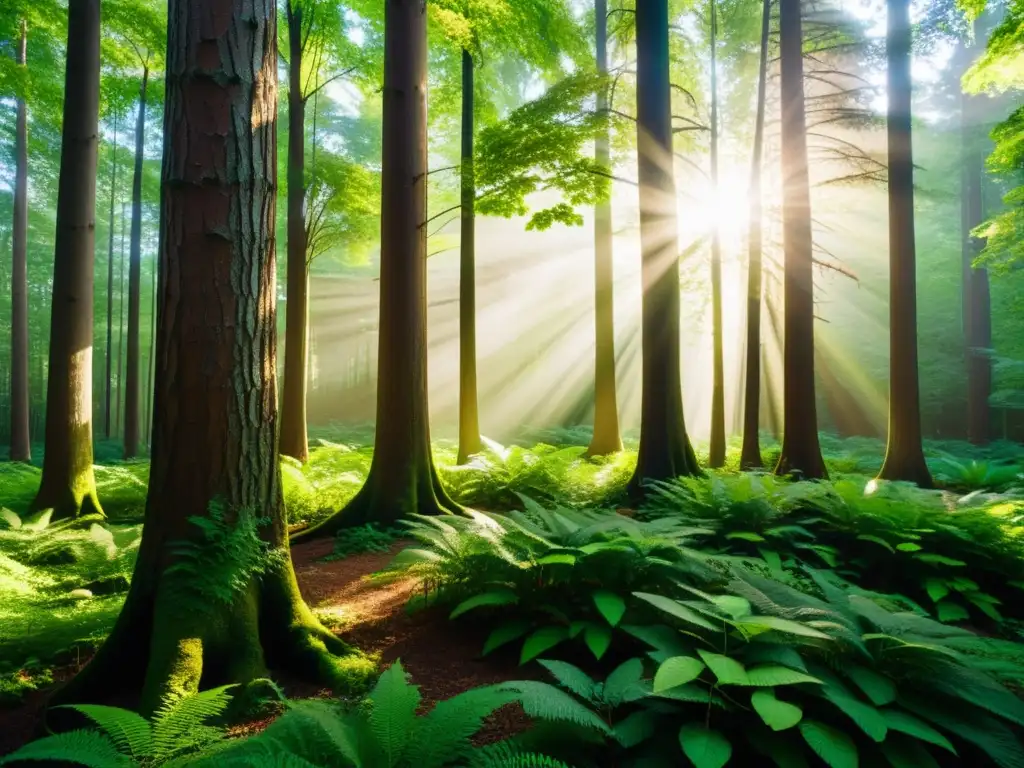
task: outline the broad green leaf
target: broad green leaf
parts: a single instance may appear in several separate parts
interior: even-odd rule
[[[785,730],[796,726],[803,717],[803,712],[799,706],[777,699],[773,691],[769,690],[756,690],[751,697],[752,705],[765,724],[775,731]]]
[[[591,623],[586,626],[584,630],[584,641],[587,646],[594,655],[596,659],[600,660],[608,650],[612,639],[612,629],[607,626]]]
[[[747,616],[751,613],[751,604],[747,599],[739,596],[731,595],[721,595],[712,598],[712,602],[728,614],[733,618],[741,618]]]
[[[879,710],[859,700],[844,690],[827,684],[821,690],[824,696],[852,720],[870,737],[877,742],[883,741],[888,731],[885,719]]]
[[[642,683],[643,669],[643,661],[639,658],[633,658],[623,663],[610,673],[604,683],[604,698],[610,705],[615,706],[637,700],[647,695],[650,690]]]
[[[655,693],[689,683],[698,678],[705,668],[705,664],[697,658],[686,656],[676,656],[668,659],[661,664],[656,672],[653,684],[653,689]]]
[[[571,566],[575,564],[577,559],[575,555],[563,553],[555,553],[544,556],[537,560],[537,564],[542,565],[567,565]]]
[[[734,533],[727,534],[725,538],[729,540],[742,540],[750,542],[760,543],[766,541],[764,537],[756,533],[750,532],[732,532]]]
[[[903,552],[919,552],[922,548],[921,546],[915,543],[911,542],[904,542],[897,545],[896,549]]]
[[[717,731],[706,728],[702,723],[687,723],[680,729],[679,740],[685,755],[696,768],[721,768],[727,764],[732,755],[732,745],[726,737]]]
[[[920,561],[932,564],[940,565],[944,565],[952,567],[961,567],[966,566],[966,562],[931,553],[918,553],[913,556]]]
[[[531,629],[532,625],[529,621],[521,620],[501,624],[491,632],[485,643],[482,654],[486,655],[490,653],[494,650],[524,635]]]
[[[645,741],[654,735],[657,729],[658,717],[656,713],[646,710],[639,710],[632,713],[614,726],[613,733],[615,739],[625,748],[629,749]]]
[[[618,625],[624,615],[626,608],[625,600],[620,596],[610,591],[601,589],[592,593],[593,600],[598,610],[607,622],[613,627]]]
[[[716,630],[720,629],[695,611],[669,598],[659,595],[635,591],[634,595],[662,611],[686,623],[709,630]]]
[[[749,635],[754,635],[773,630],[784,633],[806,637],[824,639],[831,639],[830,636],[814,628],[798,622],[774,616],[750,616],[733,619],[730,623],[739,628]]]
[[[895,701],[897,694],[896,686],[890,679],[870,669],[857,665],[848,665],[843,670],[848,678],[854,682],[857,686],[871,701],[875,706],[884,706]]]
[[[893,546],[885,540],[879,537],[871,535],[862,534],[857,536],[857,539],[877,544],[890,552],[895,552]]]
[[[957,755],[956,749],[946,737],[930,725],[902,709],[882,709],[881,713],[885,720],[888,727],[891,731],[896,731],[933,744]]]
[[[830,768],[858,768],[859,762],[859,755],[855,744],[845,733],[815,720],[805,720],[798,725],[802,735],[809,746]]]
[[[748,685],[747,672],[741,663],[727,656],[699,649],[698,653],[703,661],[716,677],[719,684],[728,685]]]
[[[524,664],[568,638],[567,628],[560,626],[546,626],[535,631],[525,640],[521,653],[520,664]]]
[[[806,674],[796,671],[784,666],[774,665],[764,665],[746,669],[747,680],[746,685],[761,687],[772,687],[786,685],[806,683],[821,684],[821,680]]]
[[[881,746],[882,753],[893,768],[939,768],[939,764],[923,744],[912,739],[895,737],[886,740]]]
[[[777,552],[759,546],[758,552],[772,573],[778,573],[783,571],[781,556]]]
[[[946,600],[939,602],[936,606],[936,611],[939,621],[946,623],[961,621],[969,618],[969,613],[962,605]]]
[[[464,601],[454,608],[450,614],[449,619],[453,619],[465,613],[478,607],[487,606],[496,606],[513,604],[518,602],[518,596],[511,590],[505,589],[486,592],[474,596]]]
[[[926,580],[925,585],[926,591],[933,602],[937,603],[949,594],[950,590],[945,580],[931,578]]]

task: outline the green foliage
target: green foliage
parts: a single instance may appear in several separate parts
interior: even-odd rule
[[[349,555],[373,552],[387,552],[398,537],[404,533],[403,529],[395,528],[388,528],[382,529],[372,523],[357,527],[343,529],[336,535],[333,553],[327,557],[326,561],[343,559]]]

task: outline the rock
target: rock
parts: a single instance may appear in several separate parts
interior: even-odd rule
[[[84,586],[85,590],[89,591],[94,595],[98,595],[102,596],[127,592],[130,586],[130,582],[128,578],[121,574],[105,577],[89,583]]]
[[[88,589],[75,589],[67,594],[67,598],[74,601],[90,599],[94,597],[93,593]]]

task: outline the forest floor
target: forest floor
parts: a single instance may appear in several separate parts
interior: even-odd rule
[[[486,627],[477,632],[470,626],[451,624],[445,612],[427,609],[411,613],[404,608],[407,601],[419,587],[417,581],[408,578],[384,583],[365,578],[382,570],[399,551],[413,542],[397,540],[387,552],[358,553],[338,560],[325,560],[335,547],[332,538],[301,543],[291,548],[298,584],[305,600],[346,642],[364,652],[378,657],[382,668],[399,659],[423,697],[422,709],[429,709],[435,703],[476,686],[532,677],[509,657],[497,655],[481,659],[480,651],[487,633]],[[74,675],[89,660],[86,655],[69,664],[53,669],[54,684],[29,694],[18,707],[0,710],[0,755],[8,754],[39,735],[47,699],[59,684]],[[484,743],[497,740],[526,728],[529,721],[520,709],[508,706],[493,715],[475,740]],[[330,696],[330,691],[286,678],[278,680],[291,699]],[[271,717],[237,726],[231,733],[238,735],[256,732],[271,722]]]

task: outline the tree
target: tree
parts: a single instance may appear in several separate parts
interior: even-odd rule
[[[762,183],[761,178],[766,104],[768,48],[770,40],[771,0],[763,0],[762,9],[757,101],[751,174],[749,222],[747,321],[743,440],[740,463],[743,470],[757,470],[763,466],[759,442],[760,410],[762,284]]]
[[[142,687],[141,711],[150,714],[169,698],[195,691],[202,680],[245,683],[264,675],[268,665],[337,684],[347,647],[318,623],[300,597],[289,556],[277,450],[275,263],[274,253],[277,89],[276,10],[272,2],[242,3],[235,0],[170,0],[165,120],[166,149],[162,178],[161,269],[157,353],[161,368],[175,373],[157,378],[153,459],[143,538],[128,597],[113,631],[94,658],[62,693],[63,700],[84,700],[108,693],[113,680],[128,689]]]
[[[726,450],[725,439],[724,365],[723,343],[721,237],[717,224],[712,230],[711,253],[712,318],[713,336],[713,378],[709,459],[709,465],[713,468],[724,467]],[[711,98],[711,124],[710,128],[711,150],[710,155],[712,192],[717,195],[719,179],[719,115],[717,63],[718,21],[716,0],[711,0],[710,6]]]
[[[675,183],[673,166],[671,102],[669,74],[669,25],[667,0],[636,0],[636,72],[638,168],[642,265],[642,380],[641,433],[637,465],[628,487],[635,494],[641,491],[645,482],[701,473],[687,435],[682,404],[680,360],[680,310],[679,265]]]
[[[331,535],[340,528],[374,521],[389,523],[415,513],[434,514],[453,512],[459,509],[443,489],[432,460],[427,405],[426,276],[426,212],[427,154],[426,117],[427,36],[425,5],[417,0],[385,0],[385,67],[384,71],[380,277],[380,306],[376,429],[373,457],[366,482],[349,504],[330,518],[294,538]]]
[[[919,400],[913,162],[911,116],[912,87],[910,66],[911,30],[909,15],[909,0],[888,0],[887,62],[888,66],[889,227],[890,247],[890,380],[888,445],[879,478],[912,482],[922,487],[931,487],[933,483],[923,453]]]
[[[113,334],[113,290],[114,266],[115,210],[115,204],[117,169],[117,115],[115,111],[113,123],[113,143],[112,141],[109,208],[107,278],[107,298],[106,353],[105,358],[106,378],[104,402],[104,437],[109,441],[111,434],[112,366],[113,362],[112,358],[113,350],[112,342]]]
[[[476,189],[474,169],[474,142],[475,134],[474,101],[474,66],[473,55],[467,47],[461,51],[462,73],[461,171],[460,178],[460,222],[461,226],[459,296],[459,436],[457,461],[461,464],[466,463],[471,455],[479,453],[482,447],[479,423],[479,409],[477,385],[476,335],[475,206]]]
[[[10,460],[24,462],[31,461],[29,394],[29,343],[27,262],[28,242],[28,162],[27,98],[23,95],[17,102],[15,161],[16,161],[13,224],[11,354],[11,413]],[[19,67],[27,67],[27,20],[22,18],[18,54]]]
[[[612,212],[610,200],[603,200],[595,206],[595,391],[593,436],[587,452],[591,456],[607,455],[622,450],[617,399],[614,310],[614,278]],[[608,17],[607,0],[595,0],[596,58],[598,74],[604,78],[608,76]],[[610,132],[607,125],[603,125],[595,141],[595,160],[599,167],[611,174]],[[601,113],[608,109],[608,86],[605,82],[597,91],[597,111]]]
[[[93,513],[102,514],[93,472],[92,426],[92,368],[94,240],[100,57],[100,0],[70,0],[68,7],[68,39],[53,284],[44,459],[40,488],[31,506],[32,510],[53,509],[53,520]]]
[[[803,67],[803,42],[800,0],[780,0],[780,54],[782,119],[781,140],[784,255],[784,418],[782,450],[775,472],[781,475],[795,474],[808,479],[827,478],[818,438],[815,395],[814,346],[813,253],[805,113]]]

